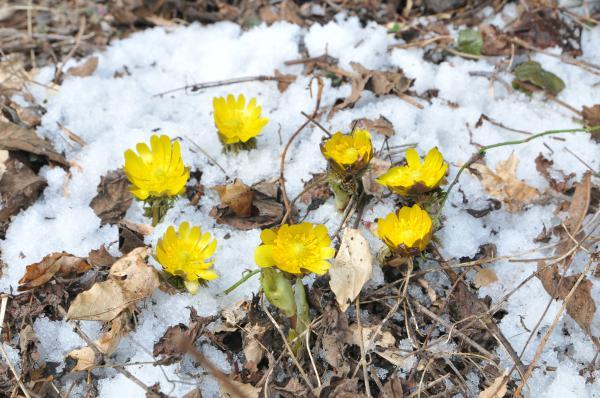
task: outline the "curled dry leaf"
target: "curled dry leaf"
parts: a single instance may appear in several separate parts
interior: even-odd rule
[[[516,171],[519,160],[513,152],[505,161],[498,162],[495,171],[493,171],[483,164],[473,164],[471,167],[479,172],[478,176],[486,193],[502,201],[506,208],[510,212],[518,212],[526,205],[540,197],[540,192],[536,189],[528,185],[516,177]]]
[[[236,387],[242,393],[243,393],[245,398],[258,398],[261,388],[255,387],[250,384],[244,383],[237,381],[233,380],[229,377],[229,383]],[[240,396],[236,392],[231,389],[229,385],[219,380],[220,390],[220,398],[237,398]]]
[[[3,231],[10,221],[10,217],[33,204],[47,185],[46,181],[26,165],[19,160],[10,156],[8,151],[0,149],[0,225]]]
[[[165,365],[169,365],[179,361],[188,350],[189,345],[194,343],[204,329],[205,325],[213,321],[216,317],[203,317],[199,316],[194,308],[190,308],[190,322],[188,326],[181,323],[177,325],[168,327],[163,336],[154,344],[153,353],[153,357],[161,357],[156,364]]]
[[[56,275],[65,276],[72,274],[82,274],[91,268],[90,264],[83,259],[64,252],[51,254],[43,258],[40,262],[29,265],[26,268],[25,274],[19,281],[18,291],[23,291],[31,289],[46,283]]]
[[[378,178],[387,172],[391,166],[391,161],[375,157],[370,160],[369,166],[367,170],[363,175],[361,179],[365,193],[369,194],[377,198],[382,199],[384,192],[384,186],[376,182],[377,177]]]
[[[129,190],[129,183],[122,169],[109,171],[106,176],[101,177],[101,181],[97,188],[98,193],[91,201],[90,206],[101,220],[101,224],[116,224],[122,220],[130,206],[133,198]]]
[[[569,181],[577,174],[571,173],[567,175],[561,172],[563,176],[562,181],[557,180],[556,178],[552,177],[551,173],[554,162],[548,159],[541,153],[535,158],[536,169],[544,178],[549,184],[551,188],[557,191],[563,193],[569,189]]]
[[[292,74],[282,74],[279,70],[275,70],[274,75],[277,80],[277,84],[278,90],[282,93],[286,91],[290,85],[291,84],[297,79],[297,76]]]
[[[98,64],[98,57],[94,56],[88,58],[85,62],[77,66],[69,68],[67,71],[68,75],[79,77],[85,77],[89,76],[94,73],[97,68]]]
[[[378,328],[376,325],[370,326],[363,326],[359,328],[358,324],[355,323],[350,325],[346,332],[345,343],[353,345],[360,346],[361,342],[361,329],[362,331],[362,340],[366,351],[372,350],[376,347],[384,348],[392,348],[395,344],[396,340],[390,332],[386,331],[381,331],[377,333]],[[378,337],[375,337],[376,332]]]
[[[390,120],[381,115],[376,119],[369,119],[365,118],[357,119],[351,122],[350,127],[354,127],[356,129],[361,129],[366,130],[370,132],[374,132],[389,137],[393,136],[395,132],[393,125]]]
[[[258,370],[257,366],[264,357],[265,351],[259,340],[265,333],[268,329],[267,327],[258,324],[254,324],[249,329],[244,341],[243,351],[246,361],[244,367],[254,374]]]
[[[506,55],[510,54],[511,48],[511,44],[507,36],[498,30],[496,26],[487,24],[483,24],[479,26],[483,41],[481,49],[481,54],[489,56]]]
[[[346,310],[351,302],[355,300],[364,285],[371,278],[373,257],[367,240],[358,229],[346,228],[343,233],[343,235],[339,250],[329,271],[330,279],[329,285],[335,295],[339,306],[342,311]]]
[[[144,247],[135,249],[115,262],[112,266],[107,280],[93,285],[90,289],[79,294],[74,300],[69,308],[67,316],[69,319],[86,320],[97,320],[107,322],[112,320],[127,308],[135,306],[137,302],[150,296],[159,287],[159,279],[158,272],[146,262],[150,249]]]
[[[507,391],[507,384],[509,380],[508,373],[507,371],[502,375],[497,377],[491,385],[479,393],[478,398],[503,398]]]
[[[122,312],[119,316],[111,321],[108,325],[108,329],[102,333],[100,337],[94,341],[96,347],[99,352],[105,355],[110,355],[116,350],[122,337],[130,330],[129,321],[131,315],[127,312]],[[72,351],[66,355],[77,361],[72,371],[84,371],[92,369],[98,362],[102,358],[98,358],[96,352],[92,347],[86,346]]]
[[[247,186],[240,181],[236,180],[232,184],[215,188],[221,197],[221,204],[215,207],[210,211],[210,215],[220,224],[224,223],[240,230],[248,230],[263,227],[269,227],[278,224],[284,216],[284,207],[281,202],[278,182],[264,181],[256,184],[251,187]]]
[[[498,281],[498,278],[494,270],[489,268],[481,268],[477,273],[474,280],[475,285],[477,288],[484,287]]]
[[[327,177],[326,173],[315,173],[309,181],[304,184],[305,192],[300,197],[300,201],[308,206],[309,211],[316,209],[324,203],[332,194],[327,181]]]
[[[590,107],[584,106],[582,108],[582,115],[584,122],[587,127],[595,127],[600,126],[600,104],[597,104]],[[595,130],[591,132],[592,137],[596,142],[600,142],[600,130]]]
[[[24,128],[9,122],[0,121],[0,149],[12,151],[22,151],[43,157],[65,168],[69,168],[69,164],[64,157],[53,149],[50,143],[39,137],[33,130]]]

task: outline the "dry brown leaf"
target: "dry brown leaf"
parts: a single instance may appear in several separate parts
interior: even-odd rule
[[[123,219],[132,202],[133,197],[129,190],[129,182],[122,169],[109,171],[106,176],[101,177],[101,181],[97,188],[98,193],[91,201],[90,206],[101,220],[101,224],[117,224]]]
[[[591,172],[585,173],[580,182],[576,184],[575,190],[569,206],[567,219],[563,222],[568,234],[562,227],[559,230],[561,241],[557,248],[558,255],[563,255],[569,252],[576,244],[572,238],[576,239],[580,238],[582,234],[578,233],[582,226],[585,217],[588,211],[590,204],[592,187]],[[567,269],[570,265],[576,253],[572,253],[561,262],[562,269]]]
[[[3,55],[2,60],[0,63],[0,91],[7,94],[16,92],[21,91],[23,87],[31,78],[31,72],[27,72],[24,65],[25,59],[24,55],[19,53],[10,53]]]
[[[373,257],[367,240],[358,229],[346,228],[343,233],[341,244],[337,254],[329,271],[330,279],[329,285],[336,298],[341,311],[346,311],[350,303],[353,302],[360,292],[365,283],[370,279],[372,272]]]
[[[354,120],[350,125],[351,127],[353,126],[357,129],[361,129],[381,134],[387,137],[393,136],[395,132],[393,125],[387,118],[381,115],[376,119],[371,119],[363,118]]]
[[[92,266],[102,268],[107,268],[113,265],[117,259],[109,253],[103,244],[99,249],[92,250],[88,255],[87,260]]]
[[[528,185],[516,177],[516,171],[519,161],[514,152],[504,161],[499,161],[494,172],[483,164],[473,164],[471,167],[479,172],[478,176],[486,193],[500,200],[506,205],[506,209],[510,212],[518,212],[526,205],[539,198],[540,192],[536,189]]]
[[[340,110],[352,107],[360,98],[364,90],[370,90],[378,96],[392,94],[400,95],[409,89],[412,83],[411,79],[406,78],[402,70],[400,69],[393,71],[385,71],[369,70],[360,64],[352,61],[351,65],[354,70],[351,80],[352,89],[350,95],[341,103],[333,107],[329,117],[331,118],[334,113]]]
[[[258,370],[257,366],[264,357],[265,351],[259,340],[265,333],[267,331],[267,327],[255,324],[248,328],[248,334],[245,336],[243,350],[246,361],[244,367],[254,374]]]
[[[363,175],[361,179],[362,181],[364,191],[368,194],[380,199],[383,197],[384,191],[384,186],[376,182],[377,177],[378,178],[387,172],[391,166],[391,161],[375,157],[369,162],[369,166],[367,170]]]
[[[586,126],[589,127],[595,127],[600,126],[600,104],[597,104],[590,107],[584,106],[582,108],[582,116]],[[595,130],[591,132],[592,137],[595,141],[600,142],[600,130]]]
[[[359,329],[358,324],[355,323],[350,325],[346,333],[346,343],[358,346],[360,346],[361,335],[360,331],[362,328],[362,333],[363,345],[367,351],[377,347],[386,348],[390,348],[394,346],[396,341],[393,335],[387,331],[381,331],[373,341],[371,342],[379,326],[363,326]],[[368,346],[370,341],[372,345]]]
[[[180,360],[184,354],[188,352],[189,346],[194,344],[207,323],[214,321],[215,317],[202,317],[198,315],[195,309],[190,307],[190,322],[188,326],[181,323],[177,325],[168,327],[163,336],[153,346],[153,357],[161,357],[156,364],[165,365],[170,365]]]
[[[567,175],[562,173],[564,177],[562,181],[558,181],[558,180],[551,176],[551,170],[554,163],[552,160],[548,159],[541,153],[535,158],[536,170],[543,176],[545,180],[549,183],[550,187],[557,191],[563,193],[569,189],[569,180],[575,176],[575,173],[571,173]]]
[[[11,157],[8,151],[0,150],[0,224],[8,224],[10,217],[33,204],[47,185],[46,181],[27,166],[19,160]]]
[[[480,288],[489,285],[497,281],[498,278],[494,270],[489,268],[481,268],[477,273],[474,279],[475,287]]]
[[[159,278],[157,270],[147,264],[146,260],[150,253],[150,249],[143,247],[135,249],[115,262],[112,266],[107,280],[93,285],[90,289],[79,294],[73,301],[69,308],[67,316],[69,319],[111,321],[127,308],[135,306],[137,302],[150,296],[159,287]]]
[[[578,286],[566,307],[567,312],[588,335],[591,335],[591,326],[596,310],[596,305],[592,297],[591,292],[593,285],[590,280],[584,279]],[[561,274],[557,265],[553,265],[549,267],[542,261],[538,263],[538,272],[537,276],[540,280],[545,289],[553,298],[557,299],[564,300],[571,290],[580,276],[580,274],[572,275],[561,278]]]
[[[297,78],[297,76],[292,74],[282,74],[279,70],[275,70],[274,75],[276,77],[278,90],[282,93],[286,91],[292,82],[293,83]]]
[[[300,201],[308,206],[308,210],[315,210],[333,195],[332,194],[327,181],[327,173],[315,173],[311,179],[304,184],[305,192],[300,197]]]
[[[510,54],[511,48],[511,44],[507,36],[498,30],[497,26],[486,24],[480,24],[479,29],[482,36],[483,42],[481,49],[482,55],[493,56]]]
[[[279,185],[276,181],[264,181],[253,185],[250,189],[252,195],[250,204],[247,202],[250,195],[245,189],[232,187],[232,189],[239,189],[239,203],[232,199],[232,203],[240,214],[246,214],[246,208],[250,207],[250,213],[248,217],[240,216],[228,205],[224,203],[220,205],[213,207],[210,212],[210,216],[216,219],[217,223],[222,224],[226,224],[241,230],[249,230],[261,227],[270,227],[279,223],[283,217],[284,213],[284,205],[281,203]]]
[[[92,267],[84,259],[73,256],[65,252],[51,254],[45,257],[39,262],[27,266],[24,276],[19,281],[18,291],[25,291],[37,287],[46,283],[56,275],[65,276],[72,274],[80,274],[85,272]]]
[[[492,384],[478,395],[478,398],[503,398],[507,391],[507,385],[509,378],[507,372],[502,375],[497,377]]]
[[[383,387],[382,396],[386,398],[403,398],[404,394],[401,381],[396,373],[395,373]]]
[[[213,189],[218,192],[221,202],[221,206],[230,208],[234,214],[240,217],[249,217],[252,212],[252,202],[254,194],[250,187],[246,185],[238,179],[235,179],[233,183],[226,185],[215,186]]]
[[[77,77],[85,77],[89,76],[93,74],[97,68],[98,64],[98,57],[94,56],[88,58],[85,62],[80,65],[73,67],[69,68],[67,72],[69,75]]]
[[[343,345],[336,334],[331,334],[327,333],[323,335],[322,342],[322,348],[324,353],[323,357],[328,364],[333,367],[337,374],[346,374],[350,370],[350,366],[348,364],[345,360],[343,354]]]
[[[258,398],[261,388],[255,387],[250,384],[243,383],[233,380],[229,377],[229,382],[235,386],[238,390],[244,394],[245,398]],[[227,384],[219,380],[220,390],[220,398],[238,398],[238,395],[233,391],[230,388]]]
[[[60,165],[66,168],[70,166],[64,157],[53,149],[50,143],[39,137],[33,130],[24,128],[9,122],[0,121],[0,149],[12,151],[23,151],[47,158],[47,159]]]
[[[113,319],[110,323],[109,329],[103,333],[95,342],[95,346],[102,354],[109,355],[113,353],[117,348],[122,337],[126,334],[129,329],[129,320],[130,314],[126,312],[122,312],[117,318]],[[92,369],[100,359],[96,357],[96,353],[93,348],[88,346],[76,349],[66,355],[78,361],[72,371],[84,371]]]

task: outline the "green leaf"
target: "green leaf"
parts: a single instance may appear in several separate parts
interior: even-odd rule
[[[294,292],[290,280],[280,271],[270,268],[264,268],[261,272],[261,277],[260,279],[262,287],[270,303],[282,311],[286,317],[290,318],[296,315],[296,306]]]
[[[458,35],[457,44],[457,50],[464,53],[475,55],[481,55],[481,50],[483,43],[482,36],[480,32],[473,29],[464,29],[459,31]]]
[[[516,66],[514,72],[516,78],[512,81],[513,88],[520,90],[527,93],[531,93],[531,90],[523,85],[524,82],[537,87],[552,95],[556,95],[562,91],[565,87],[564,81],[554,74],[543,69],[539,63],[534,61],[526,61]]]
[[[305,289],[301,277],[297,277],[296,282],[294,288],[296,308],[297,308],[297,316],[296,331],[299,335],[307,328],[310,323],[309,307]]]

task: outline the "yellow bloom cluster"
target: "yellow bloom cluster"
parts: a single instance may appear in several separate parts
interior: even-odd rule
[[[328,260],[334,256],[335,251],[331,246],[331,240],[325,225],[314,225],[306,221],[300,224],[292,225],[283,224],[280,228],[263,230],[261,234],[262,245],[258,246],[255,251],[255,263],[261,267],[275,267],[288,273],[297,275],[307,272],[313,272],[319,275],[326,273],[330,266]]]
[[[351,134],[347,136],[338,131],[330,138],[321,145],[321,150],[325,158],[329,160],[337,169],[342,170],[350,168],[356,171],[363,170],[369,163],[373,155],[373,150],[371,140],[371,136],[369,132],[365,130],[356,130]]]
[[[231,94],[226,97],[213,98],[214,118],[215,125],[218,130],[219,136],[223,144],[227,145],[247,142],[253,138],[259,135],[264,126],[268,123],[268,119],[261,117],[262,109],[256,103],[256,98],[251,98],[247,105],[244,95],[240,95],[236,98]]]
[[[197,226],[191,227],[188,222],[183,222],[176,233],[174,226],[169,227],[163,236],[158,242],[156,246],[156,258],[166,272],[172,275],[181,277],[186,287],[191,293],[195,293],[199,286],[199,279],[212,280],[217,278],[217,274],[211,269],[213,262],[210,258],[214,253],[217,246],[217,242],[208,232],[202,233],[201,229]]]
[[[426,211],[422,209],[418,204],[411,207],[403,207],[396,213],[390,213],[384,218],[377,221],[377,233],[379,237],[389,248],[394,253],[405,256],[415,255],[424,250],[430,241],[432,234],[432,220]]]
[[[394,192],[402,196],[406,196],[428,192],[438,187],[442,182],[448,167],[438,149],[434,148],[430,150],[422,163],[417,151],[413,148],[409,148],[406,152],[407,165],[392,168],[386,173],[377,179],[378,183],[387,187]]]
[[[130,190],[135,197],[140,200],[145,200],[151,197],[176,196],[184,192],[186,183],[189,178],[189,172],[185,167],[181,155],[180,144],[176,141],[172,144],[169,137],[165,135],[152,135],[149,148],[146,143],[139,143],[136,147],[138,154],[130,149],[125,152],[125,158],[124,171],[131,184]]]

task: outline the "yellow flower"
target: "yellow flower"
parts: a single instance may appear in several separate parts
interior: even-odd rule
[[[345,135],[338,131],[321,146],[321,150],[325,158],[329,160],[339,169],[345,170],[350,167],[356,170],[362,170],[367,166],[373,154],[371,140],[371,136],[369,132],[365,130],[356,130],[350,135]]]
[[[240,143],[244,143],[257,136],[268,122],[268,119],[261,117],[261,107],[256,105],[256,98],[251,98],[246,107],[246,101],[244,95],[239,95],[237,99],[231,94],[226,97],[213,98],[214,117],[215,125],[218,130],[221,141],[226,145]]]
[[[442,181],[446,173],[448,167],[437,147],[433,147],[428,153],[422,163],[416,150],[412,147],[406,151],[406,155],[407,165],[392,168],[386,173],[376,180],[378,183],[388,187],[394,192],[402,196],[428,192],[438,187]]]
[[[137,144],[136,148],[139,155],[130,149],[125,152],[125,160],[124,171],[132,185],[128,188],[138,200],[145,200],[149,197],[175,196],[184,192],[186,183],[189,177],[189,171],[185,167],[181,155],[180,145],[176,140],[172,145],[168,136],[164,135],[160,136],[152,135],[150,142],[150,148],[144,143]]]
[[[305,272],[313,272],[319,275],[325,274],[331,265],[327,260],[334,256],[335,251],[331,246],[331,241],[325,226],[321,224],[315,225],[305,222],[300,224],[290,225],[285,224],[277,229],[264,229],[261,234],[262,245],[258,246],[255,251],[255,263],[261,267],[276,267],[281,270],[293,274],[301,274]]]
[[[217,246],[217,242],[208,232],[202,233],[200,227],[196,226],[190,228],[189,222],[182,222],[177,233],[172,225],[169,227],[163,236],[158,242],[156,248],[156,258],[166,272],[172,275],[181,277],[187,289],[193,294],[197,291],[199,284],[199,279],[210,280],[217,278],[217,274],[211,269],[213,262],[210,258],[214,253]]]
[[[431,239],[432,231],[432,221],[428,213],[415,204],[413,207],[403,207],[396,213],[390,213],[385,218],[377,220],[377,234],[382,241],[395,253],[403,255],[415,255],[424,250]]]

